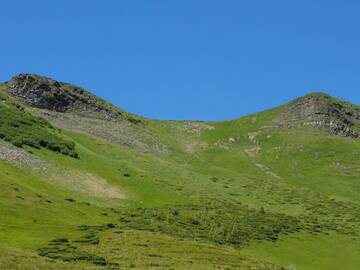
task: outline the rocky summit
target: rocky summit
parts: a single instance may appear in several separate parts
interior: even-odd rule
[[[281,114],[277,120],[278,123],[284,125],[290,125],[288,126],[299,124],[328,129],[327,130],[332,134],[352,138],[356,138],[360,135],[356,131],[352,130],[353,126],[360,123],[360,112],[359,107],[335,98],[323,93],[312,93],[310,94],[295,100],[286,106],[286,110]]]
[[[26,104],[42,109],[59,112],[72,112],[85,115],[93,115],[108,120],[112,119],[112,120],[121,118],[122,114],[117,108],[98,97],[79,87],[66,83],[59,82],[55,80],[37,75],[27,74],[19,74],[10,80],[8,84],[10,93],[14,96],[19,98]]]
[[[207,269],[250,270],[360,270],[360,107],[323,93],[312,93],[275,108],[236,119],[222,122],[194,121],[163,121],[145,118],[125,111],[75,85],[32,74],[19,74],[0,86],[0,269],[23,270],[69,269],[73,270],[118,269],[170,269],[203,270]]]

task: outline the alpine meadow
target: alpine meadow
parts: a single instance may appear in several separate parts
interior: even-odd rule
[[[275,108],[229,121],[218,122],[204,121],[170,121],[149,119],[123,110],[78,86],[33,74],[19,74],[0,85],[0,269],[22,270],[79,269],[186,269],[311,270],[355,270],[360,268],[360,107],[324,93],[311,93]]]

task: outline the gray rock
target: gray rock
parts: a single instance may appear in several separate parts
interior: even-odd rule
[[[10,93],[14,96],[20,98],[25,103],[34,107],[59,112],[71,112],[91,117],[108,120],[123,120],[123,114],[120,110],[98,97],[79,87],[69,84],[56,81],[48,78],[30,74],[19,74],[11,79],[8,83]]]
[[[359,134],[355,131],[352,128],[354,124],[360,123],[360,109],[359,107],[322,93],[313,93],[297,99],[287,105],[287,110],[273,121],[281,128],[287,128],[300,125],[317,127],[326,129],[331,134],[351,138],[358,138]]]

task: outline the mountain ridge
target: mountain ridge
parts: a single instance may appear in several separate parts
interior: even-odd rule
[[[19,73],[11,78],[6,84],[9,85],[11,94],[20,98],[24,98],[26,103],[40,108],[58,111],[61,112],[65,112],[69,110],[76,110],[76,108],[68,107],[70,102],[74,102],[73,98],[82,101],[87,98],[86,102],[97,107],[94,100],[98,100],[99,103],[106,103],[107,106],[118,109],[120,116],[123,110],[107,101],[99,97],[79,86],[70,83],[60,82],[54,79],[36,74],[24,73]],[[325,100],[336,100],[340,104],[346,104],[353,107],[359,107],[359,106],[332,96],[324,92],[314,91],[293,99],[283,105],[296,103],[313,98],[316,98],[325,102]],[[42,100],[44,93],[50,93],[54,99],[55,104],[46,103],[46,99],[42,104]],[[80,93],[80,95],[75,95],[71,97],[66,101],[62,100],[61,91],[65,94],[69,93],[72,94],[76,94]],[[206,122],[205,120],[197,119],[196,121],[201,121]],[[183,119],[178,121],[191,121],[189,120]],[[161,121],[175,121],[173,120],[158,120]],[[86,93],[84,97],[81,96],[82,93]],[[106,111],[109,108],[103,107]],[[154,121],[159,119],[150,119]],[[357,116],[359,121],[360,116]]]
[[[126,120],[135,125],[144,124],[144,121],[173,121],[171,120],[164,120],[150,119],[127,112],[108,102],[96,96],[90,92],[80,87],[67,83],[59,82],[53,79],[33,74],[22,73],[14,76],[7,84],[11,95],[18,98],[24,103],[36,108],[63,113],[68,112],[74,113],[86,117],[92,117],[105,120],[118,121]],[[273,122],[281,128],[294,126],[302,122],[301,124],[325,129],[332,134],[355,139],[359,137],[359,132],[352,129],[353,126],[360,123],[360,107],[346,101],[331,96],[324,92],[313,92],[297,98],[279,107],[286,107],[285,111]],[[210,122],[200,120],[195,121],[181,120],[189,122]],[[209,121],[213,124],[217,121]],[[238,118],[227,121],[234,121]]]
[[[56,269],[154,269],[205,270],[209,269],[272,270],[351,270],[360,268],[360,181],[360,141],[354,134],[360,132],[358,113],[359,107],[321,93],[307,95],[275,108],[229,121],[217,122],[203,121],[165,121],[133,116],[142,122],[129,121],[132,114],[116,108],[87,92],[80,93],[77,86],[66,88],[67,84],[36,76],[32,83],[25,83],[27,74],[5,84],[0,84],[0,182],[0,268],[15,270],[32,270],[34,265],[40,270]]]

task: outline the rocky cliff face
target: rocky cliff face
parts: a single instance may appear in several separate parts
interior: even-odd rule
[[[332,134],[352,138],[358,138],[359,134],[353,129],[353,126],[360,123],[360,109],[359,107],[332,97],[322,93],[315,93],[299,98],[288,104],[285,112],[275,119],[275,123],[281,127],[288,127],[300,125],[318,127],[327,129]]]
[[[37,108],[60,112],[72,112],[101,119],[114,120],[122,118],[122,112],[114,106],[112,106],[101,99],[91,94],[82,88],[69,84],[60,82],[47,78],[30,74],[20,74],[11,79],[8,84],[9,90],[12,95],[18,97],[25,103]]]

